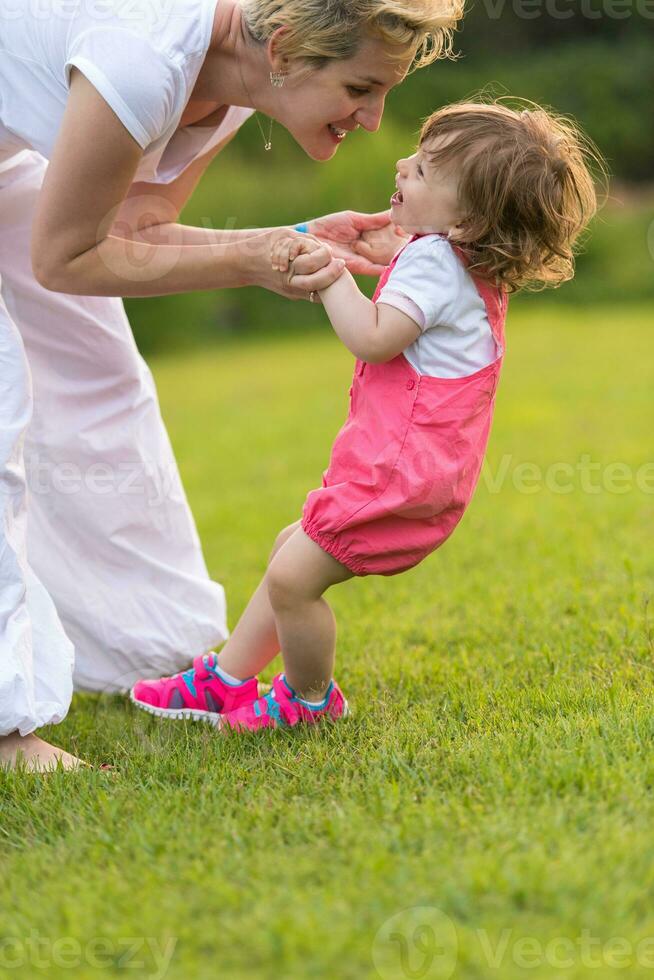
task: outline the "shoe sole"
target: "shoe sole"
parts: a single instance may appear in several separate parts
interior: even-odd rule
[[[344,698],[343,703],[343,714],[335,718],[328,716],[323,716],[325,720],[334,723],[349,717],[351,717],[351,712],[348,701]],[[217,718],[216,726],[220,731],[224,728],[221,714]],[[275,725],[270,730],[278,730],[281,728],[285,728],[290,727],[287,725]],[[225,726],[227,729],[229,726]]]
[[[215,726],[219,725],[221,714],[196,709],[182,708],[178,709],[162,708],[142,702],[135,698],[134,693],[134,687],[129,692],[130,701],[137,707],[157,717],[166,718],[170,720],[184,720],[201,721]],[[259,697],[266,693],[271,689],[270,685],[263,683],[258,683]]]
[[[214,726],[218,726],[221,714],[208,712],[198,709],[181,708],[177,709],[163,708],[155,706],[142,702],[135,698],[133,689],[130,692],[130,701],[138,708],[154,716],[164,718],[171,720],[187,720],[203,722]]]
[[[200,721],[218,728],[221,724],[222,714],[212,713],[196,709],[167,709],[147,704],[136,699],[132,688],[130,692],[130,701],[138,708],[157,717],[166,718],[170,720],[183,720]],[[350,716],[349,702],[344,698],[343,712],[340,718],[346,718]]]

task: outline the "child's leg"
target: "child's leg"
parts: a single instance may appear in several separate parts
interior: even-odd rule
[[[322,595],[329,587],[353,577],[353,573],[323,550],[298,527],[273,558],[262,584],[267,585],[270,602],[275,616],[276,630],[281,646],[287,681],[297,694],[306,700],[317,701],[323,697],[333,675],[336,629],[333,613]]]
[[[230,712],[243,704],[251,704],[257,697],[257,684],[254,676],[278,654],[279,646],[274,615],[269,598],[265,577],[254,594],[228,642],[218,656],[213,653],[195,659],[191,672],[185,671],[172,677],[138,681],[129,694],[134,705],[155,715],[171,717],[215,718],[217,714]],[[300,525],[299,521],[281,532],[276,541],[270,560]]]
[[[218,655],[218,666],[236,679],[244,679],[257,674],[279,653],[280,647],[274,616],[269,597],[266,577],[265,575],[248,604],[227,642]],[[300,526],[301,521],[297,521],[282,530],[275,541],[269,560],[269,564],[283,545]]]

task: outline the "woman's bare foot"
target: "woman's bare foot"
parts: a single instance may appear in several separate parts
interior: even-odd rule
[[[44,741],[34,734],[21,737],[17,731],[7,736],[0,737],[0,769],[15,769],[19,763],[23,763],[28,771],[35,772],[45,772],[52,771],[57,768],[59,761],[65,770],[73,770],[87,767],[87,763],[57,747]]]

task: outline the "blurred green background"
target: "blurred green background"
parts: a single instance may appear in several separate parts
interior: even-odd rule
[[[414,146],[421,120],[437,107],[483,90],[529,98],[575,116],[606,156],[612,177],[609,199],[591,228],[574,282],[539,296],[518,297],[513,303],[545,304],[640,303],[654,298],[654,131],[651,102],[654,85],[654,0],[480,0],[469,8],[457,39],[458,61],[437,63],[412,75],[388,97],[386,114],[378,134],[353,133],[328,164],[312,162],[280,126],[275,127],[272,153],[265,153],[255,119],[250,119],[230,146],[211,164],[181,218],[184,223],[210,227],[263,227],[294,222],[345,208],[371,212],[386,208],[394,186],[395,160]],[[306,303],[293,303],[259,289],[217,290],[126,302],[140,348],[145,355],[237,340],[251,334],[330,329],[323,311]],[[361,286],[370,293],[374,281],[362,279]]]

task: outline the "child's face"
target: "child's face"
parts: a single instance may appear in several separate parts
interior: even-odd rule
[[[413,156],[397,161],[396,186],[397,190],[391,199],[391,219],[409,234],[440,233],[447,235],[453,239],[457,237],[458,226],[463,217],[458,194],[458,181],[453,172],[440,169],[430,163],[423,149],[419,148]]]

